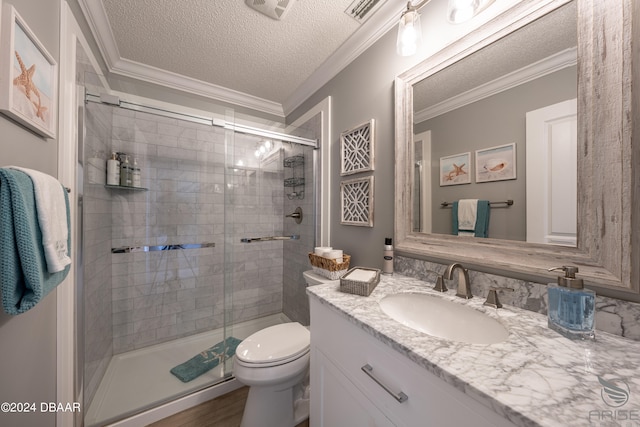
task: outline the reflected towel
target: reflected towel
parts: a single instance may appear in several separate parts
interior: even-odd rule
[[[226,339],[203,351],[187,361],[171,369],[170,372],[184,383],[188,382],[207,372],[234,355],[237,347],[243,341],[233,337],[227,337]]]
[[[488,200],[477,200],[475,204],[476,205],[475,214],[475,223],[468,229],[464,229],[460,226],[459,219],[459,209],[460,205],[458,201],[452,202],[452,234],[457,235],[466,235],[485,238],[488,238],[488,233],[490,214],[490,205]]]
[[[62,270],[72,262],[68,254],[67,242],[69,235],[69,229],[67,225],[68,210],[65,203],[66,191],[59,181],[53,177],[40,171],[13,166],[8,167],[20,171],[31,177],[35,194],[36,210],[37,217],[42,236],[44,250],[48,271],[54,273]]]
[[[33,183],[29,176],[18,170],[0,168],[0,287],[2,291],[2,305],[5,312],[13,315],[22,313],[32,308],[62,281],[69,272],[69,265],[59,272],[53,273],[48,272],[42,240],[42,234],[37,220],[35,196]],[[65,191],[63,194],[67,214],[69,210],[68,197]],[[70,237],[68,234],[66,245],[68,251],[70,247]],[[70,227],[69,214],[65,226]]]

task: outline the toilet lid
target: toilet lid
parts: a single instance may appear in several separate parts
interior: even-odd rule
[[[309,349],[310,345],[310,334],[308,329],[296,322],[291,322],[272,326],[259,331],[251,335],[239,344],[236,351],[236,357],[244,362],[260,364],[281,361],[288,359],[295,358]]]

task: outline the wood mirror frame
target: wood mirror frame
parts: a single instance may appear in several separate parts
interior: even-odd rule
[[[640,255],[638,250],[640,242],[640,192],[640,140],[640,98],[632,95],[632,81],[640,82],[640,66],[632,62],[640,60],[640,43],[634,44],[634,40],[640,40],[640,2],[633,0],[606,2],[595,0],[577,0],[578,56],[578,230],[577,247],[567,247],[502,240],[418,233],[412,231],[412,187],[413,105],[412,85],[557,8],[570,1],[529,1],[525,0],[476,30],[397,77],[395,81],[395,150],[395,250],[400,255],[444,263],[459,262],[471,269],[542,283],[555,281],[556,273],[548,273],[549,268],[564,265],[576,265],[586,284],[602,293],[626,299],[638,300]]]

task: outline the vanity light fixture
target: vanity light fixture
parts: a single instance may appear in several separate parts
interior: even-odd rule
[[[414,5],[412,1],[407,1],[407,8],[402,14],[399,22],[397,42],[397,54],[401,56],[410,56],[414,54],[421,42],[422,36],[420,22],[420,15],[417,11],[432,0],[422,0]],[[496,0],[448,0],[447,17],[448,21],[453,24],[457,24],[467,21],[475,16],[492,4]]]

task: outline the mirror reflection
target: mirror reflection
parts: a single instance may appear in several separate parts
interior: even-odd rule
[[[577,127],[576,6],[572,2],[421,81],[413,87],[414,102],[413,203],[412,228],[414,232],[465,235],[559,245],[576,246],[577,168]]]

